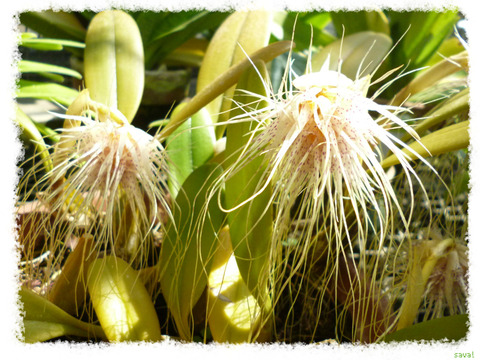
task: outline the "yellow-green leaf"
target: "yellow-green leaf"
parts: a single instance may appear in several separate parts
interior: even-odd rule
[[[85,82],[93,100],[119,110],[131,123],[137,111],[143,94],[144,82],[144,59],[142,39],[137,25],[133,18],[125,12],[118,10],[107,10],[96,15],[92,20],[87,31],[84,60]]]
[[[158,318],[150,296],[136,271],[131,268],[124,260],[113,256],[107,256],[104,258],[96,259],[91,265],[88,272],[87,286],[95,312],[109,341],[158,341],[162,340]]]
[[[197,92],[202,91],[233,65],[237,64],[247,56],[267,45],[270,37],[270,27],[272,20],[272,12],[260,10],[247,12],[241,11],[234,13],[227,18],[217,30],[208,47],[201,66],[199,72],[197,84]],[[221,111],[228,111],[230,108],[230,101],[234,88],[230,88],[223,96],[216,99],[209,104],[207,108],[211,115],[214,123],[218,121]]]
[[[423,158],[461,149],[468,147],[470,138],[469,137],[469,120],[440,129],[421,138],[419,142],[414,142],[409,145],[410,149],[403,149],[402,151],[413,160],[418,158],[414,151]],[[392,155],[382,161],[381,165],[385,168],[398,164],[400,160],[394,155]]]
[[[263,309],[247,287],[239,271],[230,240],[228,226],[220,232],[220,244],[213,260],[212,268],[208,280],[207,320],[214,340],[220,343],[235,343],[268,341],[270,337],[270,319],[265,316],[271,309]]]
[[[23,305],[23,310],[25,313],[23,320],[25,329],[25,342],[32,343],[49,340],[61,336],[72,335],[105,340],[106,336],[101,327],[80,321],[67,313],[43,297],[28,289],[22,288],[19,292],[20,300]]]

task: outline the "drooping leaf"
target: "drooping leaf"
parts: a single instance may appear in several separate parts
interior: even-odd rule
[[[146,11],[133,14],[141,32],[145,50],[145,65],[147,69],[151,69],[162,62],[165,57],[195,35],[206,30],[212,29],[222,22],[228,15],[228,13],[212,12],[208,11],[188,10],[190,11],[170,12],[160,12]]]
[[[20,15],[20,22],[30,28],[41,34],[45,37],[59,39],[67,39],[71,40],[84,41],[86,33],[85,29],[78,18],[72,13],[60,11],[46,10],[47,11],[35,12],[25,12]]]

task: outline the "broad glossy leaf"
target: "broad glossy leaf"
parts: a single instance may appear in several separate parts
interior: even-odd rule
[[[87,284],[94,310],[109,341],[158,341],[162,340],[158,318],[151,298],[140,278],[138,272],[134,270],[122,259],[110,255],[96,260],[89,266]]]
[[[32,343],[49,340],[58,337],[72,335],[106,340],[106,336],[101,327],[80,321],[67,313],[43,297],[28,289],[22,288],[19,292],[20,300],[23,305],[24,316],[23,319],[25,330],[25,342]]]
[[[199,72],[197,83],[197,92],[200,92],[206,88],[233,65],[237,64],[246,58],[245,54],[250,55],[259,49],[267,45],[270,37],[270,28],[272,20],[272,16],[271,12],[265,11],[251,11],[249,12],[235,12],[227,18],[217,30],[209,45]],[[220,116],[220,112],[229,111],[231,103],[230,100],[233,94],[234,88],[226,90],[224,96],[218,98],[208,104],[207,109],[210,113],[212,117],[212,121],[215,123],[221,119],[225,120],[229,116],[224,117]],[[218,131],[216,136],[219,137]]]
[[[219,210],[217,194],[209,198],[212,185],[223,172],[217,164],[206,164],[193,171],[190,176],[186,179],[175,200],[173,210],[173,222],[168,225],[159,260],[160,282],[162,293],[172,314],[181,338],[185,340],[191,340],[192,332],[190,323],[192,310],[205,288],[210,270],[213,256],[218,245],[218,235],[224,224],[224,214]]]
[[[187,177],[196,169],[208,161],[214,155],[215,135],[210,116],[207,110],[203,108],[200,111],[189,118],[168,137],[166,141],[166,148],[168,155],[169,166],[168,183],[172,197],[176,197],[179,189]],[[187,104],[183,103],[178,106],[174,111],[172,116]]]
[[[92,99],[109,107],[116,108],[131,122],[136,114],[142,97],[144,86],[144,60],[142,40],[139,30],[133,18],[121,10],[107,10],[96,15],[90,23],[87,33],[84,60],[85,83]]]

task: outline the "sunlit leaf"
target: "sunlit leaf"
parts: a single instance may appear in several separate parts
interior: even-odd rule
[[[84,60],[85,84],[89,91],[92,99],[109,107],[116,108],[131,122],[136,114],[142,97],[144,86],[144,64],[142,39],[137,25],[131,16],[120,10],[109,10],[97,14],[90,23],[87,33]]]
[[[112,256],[96,259],[89,267],[87,285],[94,310],[109,341],[162,341],[159,322],[152,300],[144,285],[141,281],[138,273],[134,270],[122,259]]]
[[[223,73],[236,64],[245,59],[246,55],[250,55],[259,49],[267,45],[270,37],[270,27],[272,20],[272,13],[265,11],[253,11],[249,12],[235,12],[227,18],[217,30],[209,45],[199,72],[197,83],[197,93],[205,89]],[[224,112],[229,110],[231,104],[230,100],[233,94],[234,88],[225,89],[225,94],[218,98],[208,104],[207,109],[210,113],[214,123],[226,117],[220,116],[220,112]],[[217,138],[220,134],[217,130]]]

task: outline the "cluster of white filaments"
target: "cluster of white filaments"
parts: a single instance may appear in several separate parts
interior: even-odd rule
[[[83,232],[92,235],[97,250],[110,251],[133,262],[143,262],[150,252],[153,241],[153,230],[161,221],[162,214],[168,213],[169,206],[166,191],[166,165],[165,152],[160,142],[154,137],[130,124],[121,113],[94,102],[88,98],[85,111],[78,115],[58,115],[66,120],[65,124],[75,124],[60,130],[60,139],[51,149],[52,168],[37,184],[37,190],[43,190],[36,196],[42,199],[41,206],[47,206],[50,216],[41,224],[46,230],[47,236],[45,240],[44,251],[65,253],[64,241],[68,242],[70,237],[80,236]],[[39,230],[28,229],[27,237],[36,237]],[[90,117],[93,108],[95,118]],[[103,113],[97,111],[100,106]]]
[[[365,96],[370,82],[368,77],[352,80],[338,71],[331,71],[325,66],[319,71],[298,77],[292,81],[294,88],[262,100],[268,101],[268,107],[261,112],[249,113],[249,117],[258,120],[257,131],[244,155],[234,166],[239,166],[258,154],[264,154],[268,168],[263,184],[271,183],[274,188],[277,216],[275,228],[278,237],[284,237],[291,228],[291,210],[300,195],[303,200],[296,214],[297,219],[307,220],[302,223],[303,237],[307,238],[314,233],[319,221],[324,221],[322,228],[326,226],[337,240],[348,234],[345,230],[349,228],[348,213],[353,213],[358,223],[358,238],[366,239],[368,229],[373,220],[372,213],[377,215],[379,227],[379,239],[384,239],[392,207],[399,207],[393,188],[385,171],[382,167],[380,144],[397,156],[407,174],[415,174],[401,148],[408,147],[388,130],[400,127],[416,138],[415,131],[394,114],[407,109],[379,104]],[[374,120],[368,111],[376,112],[382,116]]]

